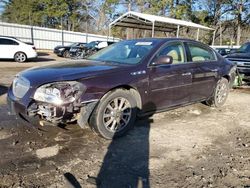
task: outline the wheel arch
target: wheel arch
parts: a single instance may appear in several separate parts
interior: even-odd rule
[[[23,53],[26,57],[27,60],[27,54],[23,51],[18,51],[14,54],[13,58],[15,58],[16,54],[19,53]]]
[[[230,84],[231,79],[230,75],[225,75],[221,77],[227,79]]]
[[[115,90],[121,89],[123,90],[130,91],[133,96],[135,97],[136,101],[136,105],[139,111],[140,110],[142,109],[142,101],[141,96],[138,90],[135,88],[129,85],[119,85],[115,87],[114,87],[103,94],[98,100],[98,102],[94,102],[86,103],[86,105],[87,107],[92,104],[93,104],[90,109],[86,110],[90,112],[88,115],[80,119],[82,120],[77,123],[83,128],[83,126],[84,128],[87,122],[90,127],[91,127],[90,124],[91,117],[93,114],[93,113],[97,107],[99,102],[108,95]],[[84,110],[86,109],[85,107]]]
[[[230,89],[231,88],[233,88],[234,82],[234,80],[236,75],[233,75],[227,74],[222,77],[223,78],[224,78],[228,81]]]
[[[103,97],[110,92],[111,92],[118,89],[122,89],[130,91],[132,94],[136,99],[137,107],[140,109],[142,109],[142,101],[141,96],[138,90],[134,87],[130,85],[120,85],[118,86],[117,86],[111,89],[107,92],[105,94]]]
[[[25,56],[25,61],[27,61],[28,57],[26,53],[23,51],[19,51],[15,52],[15,53],[13,57],[14,61],[15,59],[15,57],[17,53],[23,53]]]
[[[109,94],[111,94],[116,91],[116,90],[121,92],[122,91],[126,92],[126,94],[131,94],[135,99],[136,105],[135,103],[136,107],[141,109],[142,104],[141,99],[141,97],[137,89],[129,85],[119,85],[115,87],[114,87],[108,91],[104,94],[96,105],[94,103],[94,107],[93,110],[87,120],[87,122],[90,128],[98,134],[107,139],[111,139],[115,136],[119,136],[116,134],[109,136],[109,134],[106,134],[105,131],[103,133],[103,129],[98,126],[98,122],[97,118],[100,118],[97,115],[98,109],[97,111],[99,104],[100,106],[100,101],[105,100],[105,98],[109,96]],[[130,125],[128,128],[132,126],[134,124],[130,124]],[[84,128],[85,125],[86,124],[82,124]],[[137,110],[136,108],[134,111],[136,113],[136,109]],[[135,115],[134,118],[136,118],[136,114]],[[126,129],[127,128],[123,129],[126,130]]]

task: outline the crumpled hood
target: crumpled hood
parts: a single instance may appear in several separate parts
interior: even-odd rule
[[[76,80],[93,76],[99,76],[99,75],[107,73],[116,71],[117,72],[120,67],[114,64],[107,63],[101,62],[97,62],[85,60],[80,60],[82,61],[76,61],[60,63],[41,67],[37,67],[31,68],[19,73],[18,75],[23,77],[29,80],[32,86],[40,85],[48,83],[57,81],[72,80]]]

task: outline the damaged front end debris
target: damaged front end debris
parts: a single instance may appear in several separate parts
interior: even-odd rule
[[[48,123],[53,125],[64,124],[72,122],[77,121],[79,125],[83,128],[86,126],[89,117],[96,104],[97,100],[82,103],[81,98],[82,94],[85,92],[86,88],[83,84],[75,81],[69,81],[65,82],[58,82],[47,84],[41,86],[35,91],[32,102],[30,104],[27,109],[27,115],[30,117],[39,117],[39,124],[43,126],[44,124]]]

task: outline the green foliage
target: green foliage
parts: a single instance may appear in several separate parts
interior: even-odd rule
[[[5,20],[17,23],[25,24],[40,23],[40,18],[43,13],[42,12],[43,8],[39,2],[39,0],[10,0],[6,6],[5,5],[5,9],[3,15],[2,15]]]
[[[2,16],[4,21],[12,22],[16,23],[25,24],[29,24],[56,28],[60,28],[62,24],[61,21],[63,21],[63,26],[70,29],[74,26],[76,28],[80,26],[80,20],[86,17],[85,6],[83,6],[83,2],[79,0],[10,0],[6,5]]]

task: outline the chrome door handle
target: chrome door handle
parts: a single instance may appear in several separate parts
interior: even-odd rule
[[[182,76],[188,76],[192,74],[189,72],[187,73],[183,73]]]

